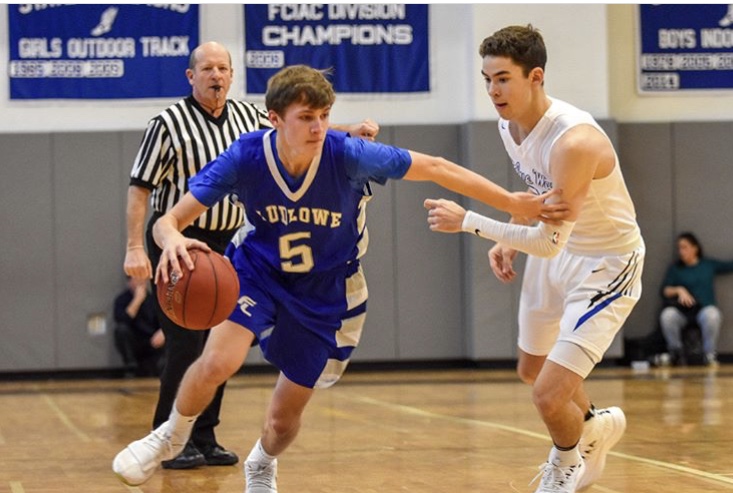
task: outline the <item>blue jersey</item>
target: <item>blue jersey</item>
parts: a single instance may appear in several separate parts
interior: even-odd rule
[[[328,130],[321,155],[316,157],[304,176],[295,179],[286,173],[278,157],[275,145],[276,130],[262,130],[245,134],[189,181],[190,192],[204,205],[212,206],[228,194],[235,194],[244,205],[248,219],[254,228],[239,247],[247,250],[247,256],[258,264],[286,273],[326,272],[360,258],[366,250],[367,238],[365,219],[366,202],[370,198],[369,181],[385,183],[387,179],[403,178],[411,163],[409,152],[403,149],[350,137],[345,133]]]

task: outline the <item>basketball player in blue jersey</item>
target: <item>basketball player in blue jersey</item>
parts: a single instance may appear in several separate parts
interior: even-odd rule
[[[603,356],[641,295],[641,277],[645,247],[615,151],[607,135],[589,114],[565,102],[549,97],[544,90],[544,69],[547,56],[543,38],[532,26],[510,26],[483,40],[480,50],[486,87],[499,116],[499,131],[513,165],[530,189],[540,194],[553,187],[563,190],[562,197],[569,204],[571,213],[559,226],[546,223],[530,227],[527,218],[512,216],[512,224],[502,223],[466,210],[450,200],[426,200],[430,229],[445,232],[467,231],[497,242],[489,253],[491,269],[499,280],[510,283],[516,276],[512,264],[518,250],[528,254],[520,300],[518,373],[524,382],[533,385],[533,401],[555,444],[541,470],[541,481],[536,493],[571,493],[588,488],[601,476],[609,449],[621,438],[627,422],[620,407],[594,410],[582,383]]]
[[[323,72],[301,65],[284,68],[269,80],[266,104],[274,129],[246,133],[189,181],[189,192],[154,225],[154,238],[163,250],[155,279],[166,283],[169,277],[182,275],[178,257],[192,269],[188,248],[210,249],[204,243],[184,236],[179,232],[227,194],[235,194],[243,204],[252,229],[228,251],[240,281],[240,302],[228,320],[213,329],[201,357],[189,368],[181,384],[169,419],[146,437],[131,444],[116,456],[112,468],[127,485],[141,484],[153,474],[160,462],[176,455],[187,440],[196,419],[211,399],[218,385],[239,370],[253,342],[257,340],[266,359],[281,370],[260,437],[245,462],[246,493],[276,493],[277,458],[297,437],[303,412],[315,389],[329,387],[339,379],[359,341],[366,314],[367,289],[359,261],[368,243],[365,221],[366,204],[370,197],[370,181],[385,183],[387,179],[429,180],[513,214],[552,221],[566,216],[566,204],[547,205],[544,201],[556,194],[510,193],[481,176],[444,159],[360,139],[328,129],[330,111],[336,97]]]

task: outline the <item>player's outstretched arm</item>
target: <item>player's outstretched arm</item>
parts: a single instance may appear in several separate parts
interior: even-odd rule
[[[451,233],[464,231],[498,242],[507,247],[540,257],[553,257],[561,251],[570,235],[574,226],[574,222],[562,221],[557,225],[542,223],[534,227],[523,225],[500,222],[473,212],[467,211],[455,202],[443,199],[426,199],[424,205],[428,211],[428,221],[430,230]]]
[[[182,276],[179,260],[185,262],[189,270],[194,270],[194,264],[188,253],[188,249],[196,248],[207,252],[211,251],[210,247],[204,242],[183,236],[182,231],[208,208],[202,204],[188,191],[172,209],[157,220],[153,227],[153,236],[156,243],[163,249],[160,260],[156,269],[155,282],[168,282],[170,275]]]
[[[550,203],[560,194],[560,190],[553,190],[541,195],[535,195],[524,192],[511,192],[480,175],[443,158],[428,155],[414,151],[409,151],[412,159],[412,163],[404,178],[408,180],[419,181],[432,181],[450,190],[475,199],[495,208],[509,213],[514,216],[518,216],[552,222],[564,219],[568,213],[567,204],[562,202]]]

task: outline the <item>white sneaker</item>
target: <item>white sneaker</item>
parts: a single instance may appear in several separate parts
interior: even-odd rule
[[[150,478],[162,461],[175,458],[185,447],[186,441],[180,444],[172,443],[171,436],[167,429],[166,422],[144,438],[131,443],[115,457],[112,467],[115,473],[123,483],[132,486],[140,485]]]
[[[707,353],[705,356],[705,365],[711,368],[717,368],[720,366],[719,362],[715,353]]]
[[[620,439],[624,433],[626,426],[626,420],[624,412],[618,407],[611,407],[603,409],[597,409],[593,418],[588,421],[579,445],[581,454],[586,465],[586,472],[576,488],[580,491],[589,487],[600,478],[604,469],[608,452]]]
[[[577,490],[577,486],[582,479],[586,469],[585,463],[582,460],[579,464],[572,466],[560,467],[549,461],[540,466],[540,471],[530,484],[534,483],[537,479],[541,477],[540,484],[535,493],[575,493]]]
[[[246,486],[245,493],[277,493],[277,485],[276,481],[277,473],[277,459],[274,459],[270,464],[264,465],[260,463],[251,461],[245,461],[244,468],[246,480]]]

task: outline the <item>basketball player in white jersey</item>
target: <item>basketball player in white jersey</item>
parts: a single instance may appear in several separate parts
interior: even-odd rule
[[[483,40],[479,49],[487,91],[499,115],[499,131],[514,167],[531,191],[539,194],[552,188],[562,190],[562,200],[570,205],[571,214],[560,226],[542,223],[534,227],[522,217],[512,217],[511,223],[502,223],[466,210],[452,201],[426,199],[430,229],[445,232],[466,231],[497,242],[489,253],[491,269],[501,282],[511,282],[516,276],[512,264],[519,250],[528,254],[519,308],[518,373],[523,381],[533,386],[533,401],[554,443],[547,462],[541,467],[539,493],[582,491],[600,478],[608,451],[622,436],[626,423],[623,411],[617,407],[595,410],[582,383],[602,357],[641,295],[641,277],[645,248],[613,145],[591,115],[544,93],[544,69],[547,57],[543,39],[534,27],[510,26]]]

